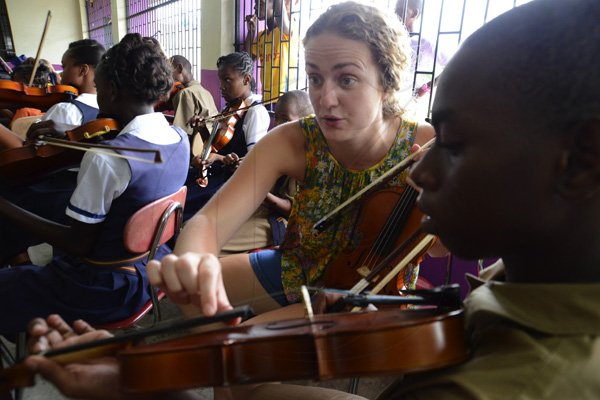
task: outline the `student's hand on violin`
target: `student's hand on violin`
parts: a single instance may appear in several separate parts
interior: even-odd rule
[[[48,358],[42,356],[32,355],[25,360],[27,367],[39,373],[46,379],[53,383],[64,395],[74,398],[99,399],[121,399],[126,397],[120,394],[119,385],[119,368],[116,357],[106,357],[91,359],[86,362],[74,363],[63,366]],[[35,353],[47,350],[56,349],[106,338],[112,336],[109,332],[102,330],[96,330],[82,320],[75,321],[72,328],[59,315],[50,315],[46,320],[38,318],[30,322],[28,328],[29,339],[28,344],[29,352]]]
[[[187,123],[187,125],[192,128],[198,127],[202,127],[206,126],[206,117],[204,116],[198,115],[194,115]]]
[[[241,158],[235,153],[229,153],[223,157],[222,162],[225,165],[232,167],[238,167],[241,161]]]
[[[40,136],[47,136],[59,138],[64,138],[66,134],[65,131],[60,131],[57,127],[54,121],[50,120],[46,120],[32,124],[29,128],[26,134],[27,140],[31,141],[35,140]]]
[[[171,301],[177,304],[192,304],[199,308],[205,316],[211,316],[218,312],[232,309],[225,290],[221,270],[221,265],[217,257],[213,254],[188,252],[178,256],[173,254],[165,256],[161,261],[153,260],[147,264],[147,273],[150,283],[164,291]]]

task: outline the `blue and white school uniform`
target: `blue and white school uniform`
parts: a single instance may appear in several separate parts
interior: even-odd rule
[[[103,154],[87,152],[82,161],[77,180],[77,186],[68,203],[66,215],[84,223],[99,223],[103,224],[89,258],[98,261],[125,259],[129,256],[122,244],[122,233],[128,218],[139,208],[157,199],[175,192],[184,184],[189,164],[189,142],[183,130],[170,127],[162,114],[154,113],[139,116],[132,120],[110,144],[145,149],[160,149],[163,164],[153,164],[113,157]],[[104,323],[124,318],[136,312],[149,299],[148,284],[145,272],[145,261],[135,264],[133,269],[111,269],[93,266],[76,257],[57,252],[51,263],[45,267],[21,266],[0,271],[0,302],[3,306],[3,317],[0,321],[0,334],[22,331],[29,320],[34,317],[44,317],[51,313],[60,313],[68,322],[82,317],[92,323]],[[143,153],[130,153],[137,157],[152,157]],[[118,153],[129,154],[125,150]]]

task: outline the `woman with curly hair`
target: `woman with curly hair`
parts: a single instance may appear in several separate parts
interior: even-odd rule
[[[0,270],[0,301],[3,305],[3,317],[0,323],[0,334],[10,334],[25,330],[28,321],[35,316],[60,313],[69,321],[84,317],[93,323],[104,323],[124,318],[136,312],[149,298],[148,284],[145,272],[145,261],[136,263],[133,268],[102,268],[97,265],[104,262],[119,265],[118,260],[124,260],[133,256],[123,248],[123,229],[129,217],[140,208],[151,202],[176,191],[184,184],[189,164],[189,142],[185,133],[180,128],[172,128],[161,113],[154,113],[153,106],[172,86],[171,68],[158,43],[150,38],[143,38],[137,34],[128,34],[120,42],[105,53],[97,68],[95,80],[100,111],[116,118],[122,128],[118,136],[104,143],[115,146],[159,150],[163,160],[162,165],[121,158],[95,152],[87,152],[83,157],[77,179],[77,185],[67,203],[62,205],[67,214],[61,223],[39,217],[0,197],[0,217],[3,229],[13,227],[25,233],[25,237],[45,241],[54,246],[55,254],[50,264],[44,267],[25,265]],[[113,150],[121,155],[144,157],[144,153]]]
[[[207,284],[200,278],[206,268],[222,268],[224,287],[232,304],[251,303],[256,312],[262,313],[298,302],[300,285],[322,286],[324,274],[344,249],[354,246],[350,234],[356,213],[347,212],[316,237],[312,233],[313,224],[408,155],[414,144],[424,144],[434,136],[433,127],[403,119],[401,106],[397,97],[403,73],[407,68],[410,54],[408,35],[397,20],[388,17],[378,9],[353,2],[334,5],[315,21],[307,31],[304,43],[310,98],[315,115],[276,127],[250,151],[234,175],[200,212],[190,219],[178,239],[174,253],[149,267],[149,276],[177,301],[192,302],[197,300],[195,294]],[[300,190],[295,196],[284,240],[280,249],[233,255],[217,259],[218,251],[262,202],[278,178],[284,174],[300,182]],[[409,268],[405,276],[406,285],[410,287],[416,279],[417,269]],[[391,183],[406,188],[405,173]],[[192,305],[183,309],[191,314],[199,311]],[[285,308],[286,316],[293,315],[290,307]],[[183,290],[192,296],[180,296]],[[296,307],[299,314],[303,314],[302,307]]]

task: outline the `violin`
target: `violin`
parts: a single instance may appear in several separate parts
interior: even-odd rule
[[[211,133],[204,142],[202,152],[200,157],[202,161],[206,161],[212,152],[216,153],[226,146],[233,137],[235,130],[235,126],[242,117],[250,105],[244,99],[240,99],[226,108],[224,112],[225,117],[220,120],[217,118],[213,125]],[[208,184],[208,168],[204,164],[196,181],[200,187],[206,187]]]
[[[78,164],[83,156],[83,152],[49,145],[38,140],[25,144],[21,147],[0,151],[0,179],[9,185],[15,186],[29,184],[53,172]],[[89,122],[65,133],[65,139],[69,142],[80,142],[93,143],[103,139],[105,135],[118,133],[120,129],[118,122],[110,118],[101,118]]]
[[[182,82],[176,81],[173,85],[171,90],[165,100],[159,102],[155,104],[154,109],[157,112],[161,112],[171,110],[173,110],[173,106],[170,100],[181,90],[185,89],[185,85]]]
[[[105,356],[113,356],[119,351],[143,343],[143,340],[151,336],[167,333],[179,329],[184,329],[219,322],[231,321],[236,318],[247,318],[253,313],[249,306],[244,306],[209,317],[199,317],[161,324],[154,327],[123,334],[91,342],[84,343],[48,351],[44,353],[45,357],[49,358],[62,365],[79,362]],[[22,363],[18,363],[10,367],[0,370],[0,393],[19,388],[33,385],[35,374]]]
[[[382,311],[317,315],[309,319],[295,319],[227,328],[127,349],[118,353],[123,389],[125,393],[148,393],[208,386],[221,386],[302,379],[321,380],[338,378],[402,374],[436,369],[460,363],[468,359],[468,348],[463,325],[463,314],[461,310],[445,311],[428,309],[416,310],[401,310],[397,308]]]
[[[341,251],[336,258],[327,268],[324,279],[324,286],[345,289],[350,289],[355,283],[368,276],[385,260],[385,267],[396,265],[398,261],[405,257],[416,242],[425,238],[427,234],[419,229],[423,214],[416,206],[417,191],[409,186],[403,187],[390,187],[374,192],[362,198],[351,235],[359,239],[350,239],[349,246]],[[405,286],[400,274],[398,279],[390,281],[382,292],[386,294],[398,294],[398,290]],[[420,258],[430,247],[425,247],[417,254],[416,259]],[[372,276],[369,283],[374,283],[382,278],[376,276]],[[394,251],[394,257],[388,257],[394,249],[402,246],[402,251]],[[379,267],[375,275],[383,274],[383,268]]]
[[[5,108],[13,108],[30,107],[39,109],[44,111],[56,104],[60,102],[66,102],[72,100],[77,97],[79,93],[77,88],[69,85],[54,85],[43,88],[28,86],[23,83],[7,80],[0,80],[0,104]]]
[[[324,278],[324,286],[350,290],[355,293],[359,293],[371,285],[376,285],[370,289],[376,293],[383,289],[383,294],[398,295],[404,284],[403,278],[398,273],[411,262],[417,262],[425,253],[433,243],[434,237],[423,232],[419,228],[423,213],[416,207],[417,191],[407,184],[402,187],[397,186],[381,187],[409,167],[417,155],[425,151],[433,144],[431,140],[417,152],[412,154],[369,184],[313,225],[313,234],[317,235],[332,223],[334,215],[353,207],[355,214],[348,246],[340,251],[337,257],[327,268]],[[383,277],[383,273],[390,270],[396,274],[397,278],[394,282],[388,274]]]

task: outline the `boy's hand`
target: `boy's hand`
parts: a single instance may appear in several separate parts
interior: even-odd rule
[[[98,399],[124,399],[119,388],[119,368],[116,358],[112,357],[95,358],[85,362],[68,364],[63,366],[48,358],[41,356],[30,356],[24,361],[28,368],[40,374],[55,385],[64,395],[75,398]],[[102,330],[96,330],[82,320],[77,320],[71,328],[59,315],[50,315],[46,320],[36,319],[30,322],[28,328],[29,339],[28,348],[30,352],[36,352],[60,348],[102,339],[112,336],[109,332]]]

